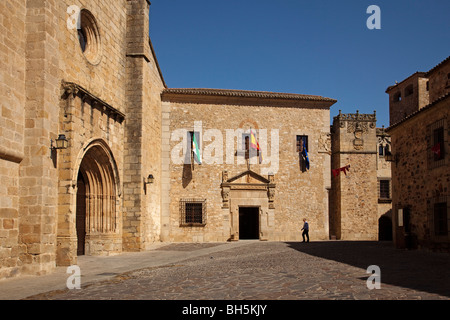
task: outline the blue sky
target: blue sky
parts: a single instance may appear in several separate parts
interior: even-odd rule
[[[417,71],[427,71],[450,55],[450,0],[413,1],[409,0],[344,0],[340,1],[324,0],[309,1],[297,0],[151,0],[150,15],[150,36],[166,83],[169,88],[211,88],[268,91],[319,95],[339,100],[331,109],[331,117],[337,115],[340,109],[345,113],[372,113],[377,110],[377,126],[389,125],[387,87]],[[381,11],[381,30],[369,30],[366,26],[366,20],[372,15],[365,12],[370,5],[378,5]]]

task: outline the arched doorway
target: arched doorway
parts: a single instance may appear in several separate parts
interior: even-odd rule
[[[384,215],[379,218],[378,222],[379,230],[379,241],[391,241],[393,240],[392,231],[393,233],[392,227],[392,223],[391,219],[387,216]]]
[[[83,178],[83,175],[79,172],[77,182],[77,201],[76,220],[77,242],[77,255],[84,255],[85,253],[86,224],[86,183]]]
[[[115,166],[113,159],[108,149],[102,144],[94,144],[84,155],[79,168],[77,182],[76,223],[77,245],[77,255],[103,255],[121,251],[120,236],[118,230],[118,221],[117,198]]]

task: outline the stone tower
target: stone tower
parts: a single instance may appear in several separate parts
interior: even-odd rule
[[[338,116],[334,117],[331,130],[332,138],[332,155],[331,159],[332,175],[332,186],[330,194],[330,234],[332,238],[344,240],[378,240],[378,219],[377,208],[378,202],[377,191],[377,161],[376,114],[358,114],[344,114],[340,111]]]

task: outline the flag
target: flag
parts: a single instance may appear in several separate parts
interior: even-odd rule
[[[346,176],[346,171],[349,171],[350,167],[350,165],[347,165],[347,166],[340,168],[336,169],[332,169],[332,173],[334,177],[338,176],[342,170]]]
[[[194,155],[194,159],[200,164],[202,163],[201,155],[199,149],[199,145],[197,141],[195,131],[192,136],[192,146]]]
[[[431,148],[431,149],[437,157],[435,158],[440,159],[441,155],[441,152],[440,143],[437,143],[436,145]]]
[[[306,168],[307,169],[309,170],[310,166],[309,158],[308,155],[306,147],[304,147],[303,150],[303,156],[305,160]]]
[[[258,151],[259,153],[259,163],[261,164],[263,160],[262,152],[260,148],[259,144],[252,130],[251,129],[250,146],[250,147]]]
[[[303,158],[303,159],[305,162],[305,167],[308,171],[310,167],[310,163],[308,154],[306,146],[306,137],[302,137],[300,143],[301,143],[300,148],[300,153]]]

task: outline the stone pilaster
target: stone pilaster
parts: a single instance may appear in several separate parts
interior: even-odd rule
[[[55,267],[56,237],[57,220],[56,218],[58,199],[57,187],[58,183],[56,171],[50,155],[50,140],[56,138],[58,134],[59,101],[60,87],[58,71],[59,46],[56,33],[58,8],[57,1],[37,0],[39,1],[27,1],[27,21],[26,26],[27,38],[26,62],[27,76],[25,82],[26,97],[25,114],[25,121],[28,125],[24,128],[24,158],[20,170],[20,205],[19,209],[20,221],[19,228],[20,232],[19,241],[25,245],[26,249],[21,256],[23,267],[25,273],[40,274],[48,272]]]

